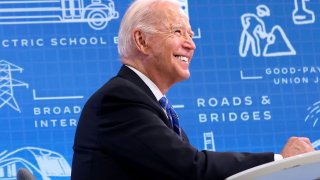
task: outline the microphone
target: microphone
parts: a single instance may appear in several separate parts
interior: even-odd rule
[[[25,168],[20,168],[18,171],[17,176],[17,180],[36,180],[35,176],[34,176]]]

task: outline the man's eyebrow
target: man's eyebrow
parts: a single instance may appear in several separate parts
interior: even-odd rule
[[[181,24],[171,24],[171,28],[173,29],[178,28],[183,28],[183,25]]]

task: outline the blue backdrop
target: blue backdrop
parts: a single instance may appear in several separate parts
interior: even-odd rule
[[[187,133],[193,145],[198,148],[216,151],[269,151],[280,152],[283,145],[290,136],[308,136],[316,149],[320,144],[319,123],[320,101],[319,87],[320,68],[319,64],[320,52],[320,28],[317,19],[320,15],[320,1],[313,0],[180,0],[182,8],[189,16],[195,35],[194,40],[197,47],[191,66],[191,78],[174,86],[167,95],[179,114],[182,126]],[[0,0],[0,179],[15,179],[17,168],[26,167],[40,179],[70,179],[73,138],[82,107],[91,94],[116,73],[121,65],[117,52],[117,32],[122,17],[131,0],[12,0]]]

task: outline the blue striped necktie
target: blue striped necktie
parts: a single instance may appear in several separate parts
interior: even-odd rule
[[[167,114],[168,118],[171,122],[172,127],[175,132],[181,137],[181,130],[179,124],[179,118],[178,116],[171,105],[170,104],[167,98],[166,97],[162,97],[159,101],[161,106],[164,108]]]

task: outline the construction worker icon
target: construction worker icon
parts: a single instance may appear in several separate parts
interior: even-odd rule
[[[267,57],[293,55],[297,54],[287,37],[281,26],[277,25],[273,26],[272,30],[268,33],[263,18],[267,16],[270,16],[270,12],[269,8],[265,5],[260,5],[256,7],[256,14],[250,13],[246,13],[241,16],[241,21],[243,29],[241,35],[239,47],[239,53],[241,57],[246,57],[250,49],[253,56],[260,57],[260,56]]]

